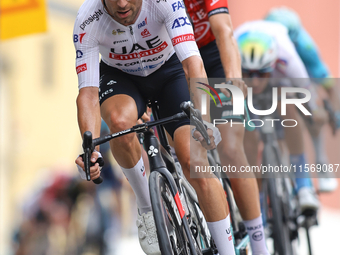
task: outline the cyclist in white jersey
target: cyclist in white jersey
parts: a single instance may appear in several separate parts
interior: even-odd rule
[[[260,20],[248,22],[243,24],[235,30],[235,36],[238,42],[239,47],[242,60],[242,72],[244,78],[254,78],[247,84],[253,87],[253,94],[259,94],[269,87],[269,79],[255,79],[258,78],[290,78],[288,86],[292,85],[308,89],[312,92],[312,97],[309,105],[313,113],[317,106],[315,101],[317,96],[312,90],[311,84],[306,70],[293,45],[288,36],[288,32],[286,28],[280,24],[273,22]],[[303,126],[298,124],[296,127],[289,127],[285,128],[285,139],[290,155],[290,163],[297,166],[305,166],[306,161],[304,152],[303,131]],[[316,210],[319,206],[319,202],[315,194],[309,173],[296,173],[296,190],[299,196],[300,206],[302,211],[309,209]],[[295,105],[287,105],[287,114],[284,119],[292,119],[301,121]],[[256,164],[255,156],[250,155],[248,158],[251,164]],[[247,132],[246,136],[254,136],[253,132]],[[254,141],[250,137],[244,141]],[[253,145],[250,146],[253,150]]]
[[[305,66],[311,79],[319,86],[320,83],[327,93],[327,101],[331,104],[334,111],[334,115],[330,121],[331,126],[334,134],[340,126],[340,101],[338,89],[327,66],[322,59],[316,44],[303,26],[299,16],[294,10],[284,6],[270,9],[266,15],[265,20],[277,22],[285,26],[288,30],[288,34]],[[312,129],[312,139],[314,147],[316,164],[321,165],[328,164],[329,161],[324,146],[324,139],[320,131],[321,127],[314,125],[308,125],[309,129]],[[331,172],[320,172],[318,175],[318,192],[330,192],[336,190],[338,183]]]
[[[290,39],[287,35],[288,35],[288,30],[283,26],[277,23],[261,20],[257,20],[255,21],[247,22],[238,27],[234,32],[236,37],[239,38],[243,34],[247,32],[255,31],[259,31],[270,35],[274,37],[277,45],[277,57],[279,61],[272,73],[272,78],[281,78],[285,77],[292,78],[305,78],[305,81],[296,80],[294,85],[298,87],[302,87],[310,90],[312,87],[309,78],[308,74]],[[316,108],[315,97],[315,93],[313,93],[312,96],[311,106],[314,110]]]
[[[160,115],[164,117],[180,112],[179,103],[190,100],[188,87],[189,79],[206,78],[202,60],[196,45],[191,25],[185,11],[184,4],[180,1],[166,0],[86,0],[80,9],[74,27],[74,42],[77,56],[76,63],[79,92],[77,100],[79,126],[82,136],[85,131],[92,131],[94,138],[100,135],[100,121],[102,116],[112,133],[132,127],[144,113],[148,99],[156,99],[159,105]],[[190,168],[195,170],[195,166],[208,166],[206,151],[200,144],[191,137],[191,130],[188,119],[174,124],[167,124],[165,127],[174,140],[176,153],[186,176],[195,189],[220,255],[235,255],[230,230],[230,220],[223,189],[217,178],[190,178]],[[137,223],[140,242],[143,249],[147,254],[160,254],[151,207],[149,191],[138,139],[134,133],[112,140],[110,144],[112,153],[129,181],[136,196],[139,215]],[[205,148],[210,149],[220,141],[220,135],[216,130],[207,129],[213,143],[210,147],[203,141],[203,137],[196,131],[195,136]],[[195,107],[200,109],[201,91],[196,89],[192,99]],[[99,164],[95,164],[91,169],[91,180],[100,176]],[[94,163],[99,155],[95,150],[90,159]],[[84,166],[82,159],[78,157],[75,161],[80,168]],[[209,116],[205,114],[204,119],[209,120]],[[193,149],[193,144],[198,144]]]
[[[79,88],[85,87],[99,82],[99,77],[92,74],[91,70],[99,67],[99,52],[101,55],[102,61],[107,64],[130,74],[141,76],[146,76],[154,72],[161,67],[164,62],[174,54],[175,50],[180,61],[182,61],[190,56],[199,55],[191,29],[191,24],[185,14],[182,10],[172,11],[172,6],[168,4],[160,3],[153,1],[143,1],[140,7],[140,12],[134,24],[124,25],[117,21],[107,13],[100,1],[92,0],[94,1],[86,1],[79,10],[76,22],[74,28],[75,39],[77,51],[77,70],[79,78]],[[91,71],[85,72],[83,71],[85,67]]]

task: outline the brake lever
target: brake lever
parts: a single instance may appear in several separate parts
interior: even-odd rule
[[[84,168],[86,175],[87,182],[91,180],[90,173],[90,168],[92,163],[91,161],[91,157],[92,153],[94,150],[94,146],[92,140],[92,134],[90,131],[86,131],[84,134],[83,140],[83,144],[82,146],[84,151],[84,155],[83,159],[84,163]],[[103,182],[103,178],[101,176],[94,180],[92,181],[96,184],[99,184]]]

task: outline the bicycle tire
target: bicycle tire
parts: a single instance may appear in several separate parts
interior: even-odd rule
[[[271,232],[274,242],[274,250],[280,255],[291,255],[293,250],[291,242],[289,225],[288,224],[288,215],[285,215],[286,212],[282,202],[281,198],[278,194],[277,190],[278,186],[278,181],[282,181],[284,179],[277,179],[272,177],[266,179],[264,183],[266,184],[264,188],[266,193],[265,197],[269,196],[268,197],[269,201],[270,214],[267,209],[266,217],[270,222],[272,226],[272,232]],[[280,155],[276,148],[269,146],[265,146],[263,153],[263,161],[264,165],[270,164],[272,166],[278,166],[280,165],[278,157]]]
[[[191,197],[190,192],[187,192],[186,187],[185,188],[182,184],[182,189],[185,195],[186,202],[188,207],[189,215],[188,222],[194,238],[200,250],[214,250],[212,238],[210,232],[208,228],[207,223],[198,203],[197,203],[195,198]]]
[[[153,171],[150,175],[149,181],[150,195],[154,217],[160,249],[162,255],[192,255],[188,243],[189,238],[194,238],[191,236],[187,237],[185,233],[184,227],[181,223],[180,215],[174,199],[171,193],[169,184],[165,177],[157,171]],[[196,244],[196,254],[203,255]]]
[[[181,166],[177,163],[176,167],[182,178],[179,182],[180,188],[184,194],[183,195],[185,202],[184,206],[186,206],[185,210],[187,214],[188,224],[191,231],[193,235],[197,245],[203,254],[208,254],[208,255],[217,253],[217,249],[212,237],[206,221],[202,211],[199,205],[197,196],[195,191],[182,172]]]

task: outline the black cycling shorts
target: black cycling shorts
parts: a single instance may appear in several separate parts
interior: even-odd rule
[[[188,86],[183,69],[182,65],[178,59],[176,54],[173,54],[168,61],[165,62],[162,67],[153,73],[145,77],[137,76],[126,73],[116,68],[110,66],[101,61],[100,66],[100,91],[99,93],[100,105],[108,98],[118,94],[123,94],[131,96],[135,100],[138,111],[138,119],[142,116],[146,110],[146,105],[149,100],[156,100],[159,106],[160,118],[167,117],[181,112],[180,105],[183,101],[190,101],[190,96]],[[174,131],[181,126],[186,125],[190,125],[190,119],[183,119],[181,120],[164,125],[167,131],[173,138]]]
[[[200,49],[200,53],[202,57],[207,75],[210,78],[222,78],[218,83],[222,83],[226,81],[223,66],[221,62],[220,57],[219,51],[216,44],[216,41],[214,40]],[[244,118],[234,116],[234,118],[232,114],[233,106],[230,101],[226,102],[222,102],[222,107],[219,103],[215,107],[214,101],[210,99],[210,111],[211,119],[224,119],[233,120],[233,122],[242,122]],[[214,95],[215,101],[216,99],[218,103],[218,98]],[[214,86],[213,83],[209,85]]]

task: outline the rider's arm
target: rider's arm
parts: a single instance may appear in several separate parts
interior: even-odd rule
[[[198,87],[207,88],[199,84],[195,81],[199,81],[207,84],[208,82],[202,59],[199,52],[193,33],[192,26],[187,16],[183,2],[172,0],[165,1],[160,1],[160,3],[156,5],[158,9],[157,14],[159,21],[160,22],[164,23],[177,55],[182,64],[189,86],[192,101],[196,109],[201,109],[201,103],[202,95],[207,96],[207,94],[201,90],[196,88]],[[204,120],[210,122],[210,117],[209,104],[207,104],[207,114],[202,116]],[[214,143],[208,146],[204,141],[201,141],[203,146],[210,150],[214,147]],[[210,130],[209,136],[212,137],[213,132]],[[204,138],[198,136],[197,138],[202,139]]]
[[[207,11],[209,19],[210,27],[215,37],[220,57],[225,75],[226,79],[233,79],[237,78],[239,79],[233,80],[233,85],[241,89],[244,95],[247,96],[247,88],[244,82],[240,78],[242,78],[241,62],[241,58],[239,52],[237,43],[233,33],[233,29],[230,14],[229,16],[228,4],[227,0],[214,1],[210,0],[205,0],[205,4]],[[230,96],[229,92],[225,89],[220,89],[226,96]]]
[[[195,82],[195,80],[207,83],[207,76],[204,67],[203,62],[200,56],[192,56],[182,61],[182,65],[189,85],[189,88],[191,96],[191,100],[197,109],[201,109],[201,105],[202,95],[208,96],[207,95],[204,91],[196,88],[199,87],[205,88],[205,87]],[[210,122],[210,116],[209,105],[211,104],[207,104],[207,114],[202,116],[203,119],[209,122]]]
[[[82,17],[78,16],[75,22],[74,29],[73,38],[76,54],[76,70],[78,77],[78,84],[79,94],[77,98],[78,123],[82,138],[85,131],[91,131],[93,138],[98,137],[100,134],[101,119],[99,105],[99,96],[98,92],[99,88],[99,49],[98,42],[91,29],[90,31],[83,30],[80,25],[82,22]]]
[[[167,1],[161,1],[157,6],[158,9],[157,13],[159,21],[165,24],[166,28],[178,57],[181,62],[189,85],[191,96],[191,100],[193,101],[195,108],[201,109],[201,95],[205,93],[201,90],[196,88],[197,87],[207,88],[202,85],[197,84],[193,79],[198,77],[200,82],[207,83],[207,76],[204,67],[194,36],[192,26],[186,12],[184,4],[180,1],[172,0]],[[204,119],[210,122],[210,116],[206,115],[205,114]],[[189,83],[195,83],[195,86],[191,85]],[[206,107],[210,107],[208,103]],[[209,109],[206,110],[209,114]]]
[[[305,66],[307,70],[309,75],[312,79],[315,78],[318,83],[325,81],[323,79],[331,76],[329,70],[326,65],[321,58],[318,48],[316,44],[312,38],[304,28],[302,27],[300,30],[296,39],[294,42],[295,47]]]
[[[82,138],[85,131],[90,131],[93,138],[99,137],[100,133],[101,121],[99,105],[99,97],[98,93],[99,87],[99,52],[98,41],[91,31],[83,30],[80,25],[83,20],[82,14],[79,14],[75,22],[73,34],[73,38],[76,55],[76,70],[78,77],[78,86],[79,92],[76,103],[77,104],[78,123]],[[91,169],[91,178],[94,177],[94,180],[99,174],[99,166],[91,167],[97,173],[93,175]],[[91,162],[95,162],[98,157],[98,153],[92,153]],[[83,168],[83,162],[79,157],[75,162]],[[99,147],[95,148],[99,151]]]
[[[336,111],[336,115],[340,117],[340,101],[338,95],[338,90],[334,84],[334,79],[331,78],[331,74],[326,64],[322,59],[316,44],[312,38],[305,29],[306,28],[301,27],[297,37],[295,41],[294,39],[294,44],[297,52],[301,58],[306,68],[309,75],[313,81],[318,84],[322,84],[328,94],[332,107]],[[336,126],[340,126],[340,122],[338,120]]]
[[[233,34],[232,22],[229,14],[225,13],[219,13],[210,16],[209,21],[212,31],[216,39],[216,43],[218,47],[220,53],[220,57],[226,77],[227,78],[242,78],[241,65],[241,60],[240,55],[238,49],[237,43]]]
[[[99,137],[100,135],[101,122],[98,89],[97,87],[85,87],[79,90],[77,100],[77,105],[78,123],[82,138],[85,131],[91,131],[93,138]]]
[[[77,99],[77,105],[78,123],[82,137],[85,131],[91,131],[93,139],[100,136],[101,122],[98,91],[98,87],[85,87],[80,89]],[[94,166],[90,167],[90,175],[92,180],[99,178],[100,174],[100,168],[98,162]],[[75,161],[77,165],[84,169],[84,163],[80,155]],[[94,151],[91,156],[91,162],[95,163],[100,155]],[[99,146],[97,146],[95,150],[99,151]],[[81,170],[78,166],[78,170],[81,171]]]

